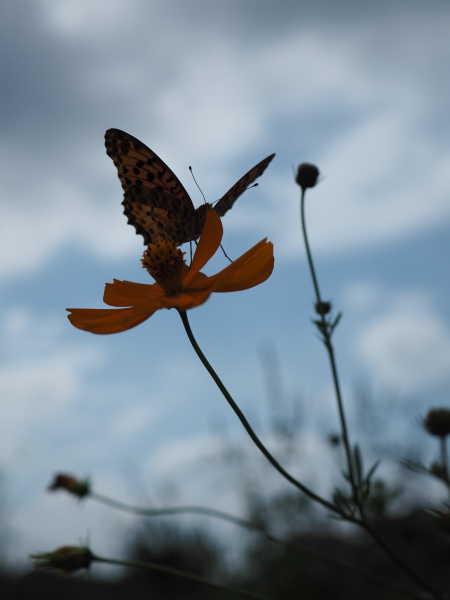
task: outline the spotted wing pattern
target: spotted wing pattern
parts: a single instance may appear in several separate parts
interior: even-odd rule
[[[182,184],[168,166],[151,150],[136,138],[118,129],[109,129],[105,135],[105,144],[107,153],[112,159],[118,171],[118,175],[125,193],[123,202],[124,212],[128,219],[128,223],[134,226],[137,234],[143,235],[145,245],[168,239],[178,244],[198,239],[204,224],[207,209],[210,205],[206,204],[195,209],[191,199]],[[214,208],[221,217],[230,209],[235,201],[255,179],[262,174],[274,156],[273,154],[262,161],[241,178],[215,205]]]
[[[134,226],[137,234],[143,235],[145,245],[164,240],[172,240],[175,244],[180,245],[186,242],[195,240],[200,236],[204,222],[206,204],[195,210],[191,202],[187,203],[184,199],[155,188],[147,187],[143,185],[133,185],[125,192],[123,201],[124,213],[128,218],[128,222]]]
[[[179,244],[199,237],[201,230],[198,223],[199,217],[187,192],[174,173],[154,152],[136,138],[118,129],[109,129],[105,135],[105,144],[107,153],[112,159],[118,171],[118,175],[125,193],[123,203],[124,211],[129,223],[135,227],[137,233],[143,236],[145,245],[165,239],[170,239]]]

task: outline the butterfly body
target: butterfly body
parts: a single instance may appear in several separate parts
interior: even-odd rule
[[[105,135],[105,144],[107,153],[112,159],[117,168],[124,192],[123,207],[129,223],[135,227],[136,233],[143,236],[145,245],[168,239],[179,245],[186,242],[196,240],[202,232],[207,210],[212,204],[205,204],[195,209],[191,199],[182,184],[168,166],[151,150],[136,138],[118,129],[108,129]],[[235,201],[264,171],[273,158],[274,153],[259,163],[238,181],[213,207],[221,217],[231,208]]]

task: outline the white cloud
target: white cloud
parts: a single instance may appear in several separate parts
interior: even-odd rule
[[[162,411],[154,401],[150,402],[146,399],[141,401],[134,399],[132,406],[128,405],[113,415],[109,423],[109,434],[118,438],[116,439],[130,439],[137,434],[141,433],[145,430],[149,430],[150,425],[154,423]]]
[[[382,289],[374,283],[368,282],[358,282],[347,287],[347,288],[344,292],[343,304],[350,309],[363,310],[372,308],[378,305],[382,298]]]
[[[450,331],[446,322],[437,315],[429,299],[415,292],[405,292],[394,297],[389,308],[373,319],[356,340],[355,352],[380,379],[385,385],[408,394],[416,394],[431,386],[450,380]]]
[[[85,345],[77,347],[61,344],[62,336],[58,322],[50,316],[42,317],[24,307],[4,312],[0,326],[2,333],[2,349],[3,358],[0,368],[0,395],[2,399],[1,418],[3,425],[3,434],[1,439],[2,455],[6,457],[13,453],[23,444],[33,445],[41,432],[47,429],[56,431],[68,426],[73,409],[73,402],[79,398],[83,388],[83,380],[87,372],[99,366],[104,358],[99,352]]]
[[[120,117],[126,105],[126,126],[159,153],[182,178],[195,199],[199,197],[185,167],[191,162],[209,201],[220,197],[244,171],[273,150],[280,154],[263,177],[263,186],[250,194],[226,217],[231,229],[257,229],[259,235],[269,235],[277,243],[279,259],[300,245],[296,217],[297,190],[291,179],[290,162],[300,157],[317,160],[326,178],[308,203],[308,218],[315,249],[330,252],[398,239],[449,220],[450,156],[430,118],[430,113],[445,122],[450,101],[448,87],[443,84],[436,57],[448,56],[447,38],[441,34],[439,13],[410,14],[409,28],[424,17],[434,44],[421,43],[421,52],[417,53],[417,38],[399,27],[388,63],[379,47],[380,26],[389,38],[395,34],[392,20],[404,18],[395,12],[384,22],[360,21],[358,28],[334,29],[332,21],[310,27],[306,21],[270,37],[253,35],[251,45],[236,31],[232,44],[226,28],[205,29],[200,37],[187,36],[186,23],[171,19],[172,9],[158,3],[150,10],[161,25],[153,28],[146,51],[136,52],[135,43],[147,30],[145,5],[136,2],[134,19],[127,3],[81,2],[74,8],[70,2],[46,2],[44,19],[51,32],[52,55],[42,55],[43,62],[53,56],[65,39],[58,36],[69,28],[73,45],[89,53],[91,60],[70,65],[70,78],[59,81],[57,91],[93,106],[92,120],[103,122],[100,106],[107,104],[109,117],[119,121],[108,125],[122,126]],[[28,133],[5,138],[2,154],[2,244],[0,274],[25,272],[43,265],[67,242],[80,243],[102,258],[135,251],[137,243],[121,214],[121,188],[104,153],[102,138],[77,136],[78,122],[64,112],[64,102],[59,108],[67,130],[61,133],[56,126],[43,142],[41,124],[34,120]],[[172,39],[189,42],[185,47],[166,45],[166,24],[170,23]],[[20,106],[27,115],[36,108],[24,96]],[[101,44],[95,37],[84,38],[86,31],[96,32],[102,30]],[[52,81],[50,72],[36,84],[46,86]],[[60,60],[73,60],[66,47]],[[411,69],[411,56],[421,58]],[[130,46],[122,39],[132,35]],[[437,95],[443,101],[436,106]]]
[[[46,24],[55,35],[65,37],[70,36],[75,37],[88,35],[96,38],[100,35],[107,35],[114,31],[118,31],[123,24],[126,14],[135,12],[138,7],[138,2],[130,0],[125,3],[121,0],[94,0],[93,2],[85,1],[74,3],[69,0],[46,0],[42,2],[43,14]]]
[[[326,178],[308,197],[307,215],[313,248],[329,253],[379,244],[441,225],[449,216],[448,85],[448,19],[426,7],[404,14],[385,12],[385,19],[332,20],[295,19],[269,2],[255,14],[246,2],[222,3],[220,20],[216,8],[199,12],[179,3],[175,19],[173,3],[111,0],[49,0],[44,4],[29,3],[30,13],[10,4],[8,12],[17,11],[14,29],[3,20],[2,55],[16,57],[3,74],[4,130],[0,147],[0,278],[44,269],[63,248],[80,246],[92,256],[113,260],[143,247],[121,212],[122,190],[114,168],[103,147],[103,131],[118,126],[139,137],[159,154],[181,178],[197,205],[201,200],[186,168],[191,163],[209,201],[218,198],[250,167],[272,151],[278,154],[256,189],[249,192],[225,218],[231,231],[254,231],[256,240],[267,235],[276,242],[277,261],[299,247],[298,189],[292,181],[291,164],[296,159],[317,161]],[[189,436],[204,425],[205,414],[222,415],[209,401],[219,393],[178,346],[180,338],[152,323],[140,353],[147,378],[143,384],[127,346],[134,334],[106,342],[86,336],[64,338],[56,320],[24,306],[2,314],[3,363],[0,367],[3,435],[0,441],[3,461],[11,457],[15,491],[20,486],[22,503],[16,521],[26,539],[29,524],[33,550],[45,549],[45,540],[65,544],[86,533],[80,520],[69,521],[73,506],[55,515],[47,498],[35,508],[33,493],[47,483],[49,465],[95,471],[103,481],[119,476],[121,458],[143,461],[158,446],[158,456],[147,458],[147,475],[174,476],[199,503],[205,490],[220,491],[212,459],[216,446],[203,436],[173,445],[166,442],[168,436]],[[357,351],[387,384],[410,389],[445,379],[450,336],[428,302],[408,298],[385,305],[358,339]],[[240,395],[251,404],[260,374],[235,356],[227,363],[225,341],[220,340],[220,362],[239,384]],[[302,441],[297,468],[312,484],[319,469],[315,458],[328,450],[313,436]],[[381,290],[360,287],[351,293],[355,307],[373,310]],[[295,389],[311,376],[310,362],[304,361],[305,375],[294,366]],[[319,418],[333,409],[327,389],[320,397]],[[290,355],[293,363],[305,339],[299,332]],[[94,534],[103,540],[101,516]],[[70,540],[57,538],[59,532],[73,535]],[[114,373],[101,372],[111,361]],[[196,400],[186,409],[185,398]]]

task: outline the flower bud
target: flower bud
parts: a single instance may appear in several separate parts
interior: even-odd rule
[[[316,313],[323,316],[327,314],[331,311],[331,302],[321,301],[320,302],[316,302],[315,307]]]
[[[423,422],[424,428],[432,435],[444,438],[445,437],[450,434],[450,409],[442,408],[430,409],[427,415]]]
[[[79,480],[74,477],[70,475],[64,474],[57,474],[52,482],[48,488],[49,491],[55,491],[59,489],[64,489],[70,493],[80,498],[82,498],[90,493],[90,487],[89,480]]]
[[[33,562],[33,568],[36,570],[53,570],[63,576],[67,576],[73,572],[82,568],[89,568],[90,564],[94,558],[90,550],[86,547],[64,546],[52,552],[46,553],[38,553],[29,556]]]
[[[304,191],[307,188],[311,188],[315,186],[318,180],[320,173],[319,169],[315,165],[308,163],[303,163],[299,165],[295,181]]]

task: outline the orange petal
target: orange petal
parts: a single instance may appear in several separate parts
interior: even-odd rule
[[[113,283],[106,283],[103,301],[110,306],[123,307],[133,306],[139,303],[147,301],[152,301],[164,293],[158,284],[143,284],[126,281],[114,280]]]
[[[184,285],[187,285],[204,266],[216,252],[220,245],[223,235],[223,229],[220,217],[214,209],[210,208],[207,213],[205,223],[188,273],[184,280]]]
[[[262,240],[252,248],[219,273],[214,276],[209,278],[210,282],[213,286],[213,292],[228,292],[245,290],[260,284],[266,280],[271,274],[274,267],[273,244],[266,240]]]
[[[71,314],[67,315],[72,325],[82,330],[91,332],[97,334],[109,334],[121,332],[132,328],[149,318],[155,312],[155,308],[145,311],[141,310],[137,311],[133,308],[105,309],[67,309]]]
[[[188,310],[204,303],[208,299],[212,292],[212,286],[208,286],[199,290],[193,290],[187,289],[185,292],[179,293],[173,296],[166,296],[161,299],[161,305],[166,308],[175,308],[179,310]]]

